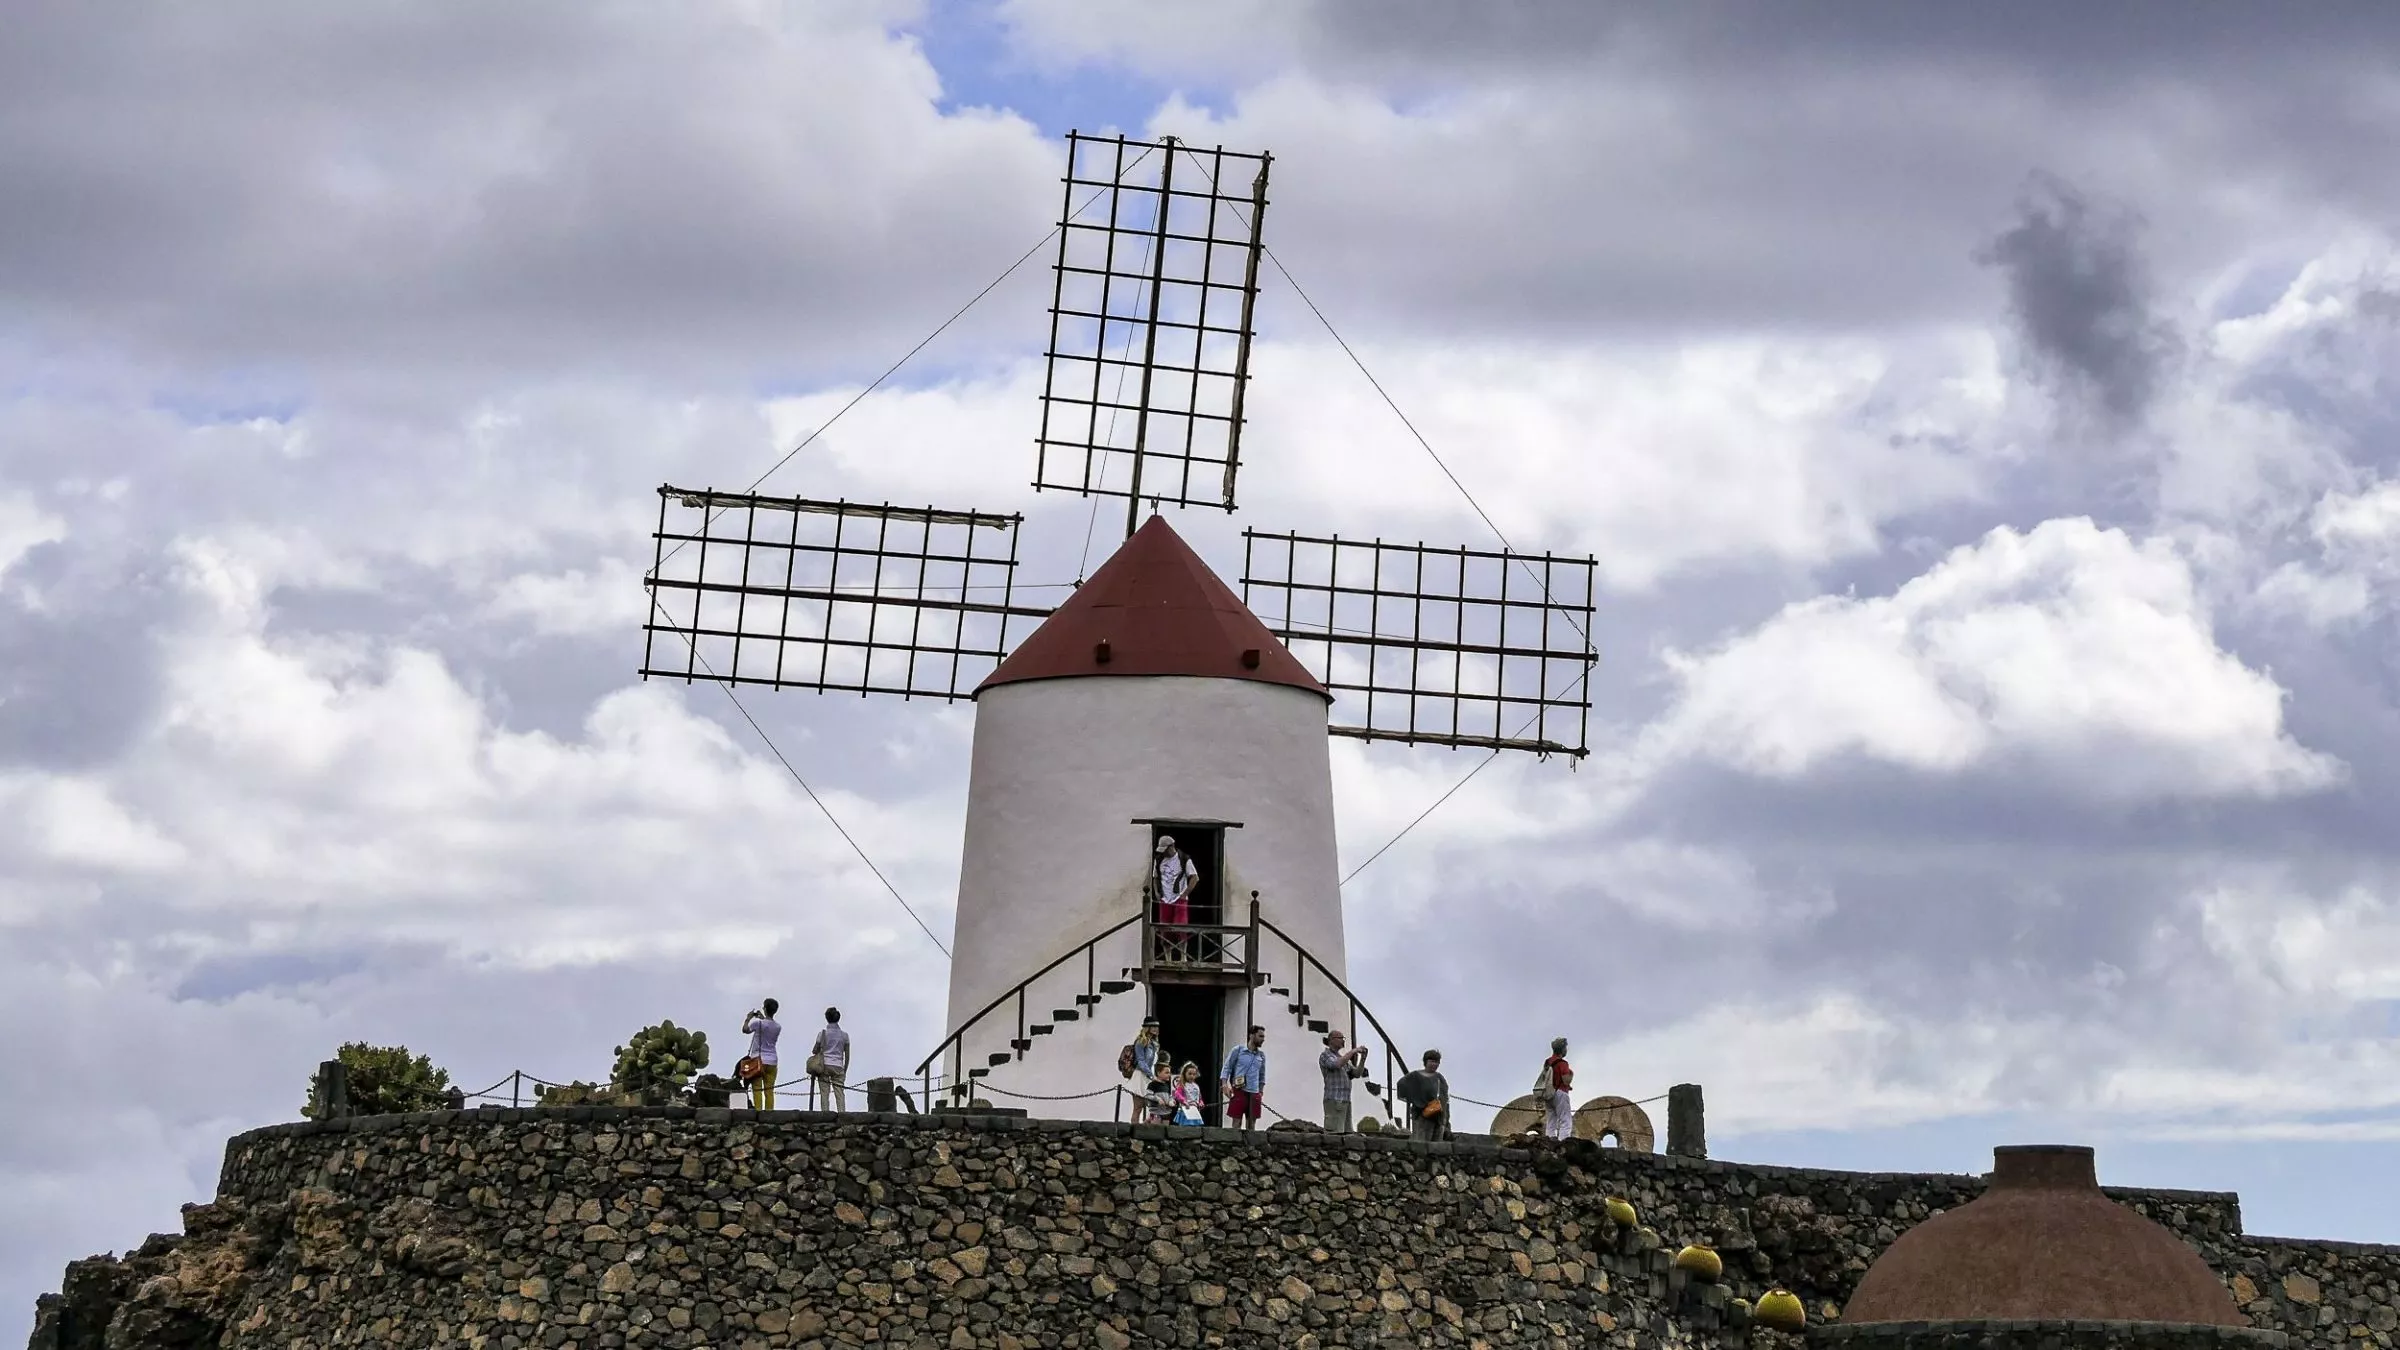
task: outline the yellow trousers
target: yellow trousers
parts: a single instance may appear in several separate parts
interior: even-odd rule
[[[774,1092],[777,1076],[777,1064],[769,1063],[763,1066],[760,1075],[750,1083],[751,1106],[754,1111],[774,1110]]]

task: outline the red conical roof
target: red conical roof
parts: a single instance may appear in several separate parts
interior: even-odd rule
[[[1005,683],[1086,676],[1181,676],[1246,680],[1304,688],[1330,699],[1328,692],[1171,528],[1155,514],[978,686],[977,693]]]

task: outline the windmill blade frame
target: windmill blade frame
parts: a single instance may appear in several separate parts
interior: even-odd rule
[[[1234,510],[1256,308],[1270,154],[1189,147],[1171,136],[1153,142],[1070,133],[1040,423],[1034,489],[1128,498],[1127,536],[1137,527],[1140,500]],[[1246,190],[1227,192],[1227,178],[1256,166]]]
[[[1588,754],[1589,676],[1598,659],[1589,637],[1595,608],[1596,558],[1567,556],[1245,530],[1242,599],[1355,718],[1329,727],[1333,736],[1582,757]]]
[[[740,493],[662,485],[653,566],[643,581],[652,599],[646,622],[641,677],[950,700],[966,698],[1010,650],[1010,620],[1046,618],[1049,609],[1015,603],[1019,515]],[[670,505],[702,511],[697,531],[668,529]],[[1005,539],[1005,548],[985,543],[987,531]]]

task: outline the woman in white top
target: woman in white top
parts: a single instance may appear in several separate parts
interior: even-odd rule
[[[770,998],[745,1018],[742,1030],[750,1035],[748,1055],[761,1062],[760,1075],[750,1083],[751,1107],[760,1111],[774,1109],[774,1091],[777,1073],[777,1045],[781,1027],[774,1019],[778,1006],[777,1000]]]
[[[1172,836],[1159,837],[1157,852],[1157,891],[1160,923],[1173,926],[1191,923],[1190,899],[1197,882],[1197,870],[1191,859],[1176,843]],[[1189,959],[1189,934],[1169,934],[1164,945],[1166,953],[1171,959]]]

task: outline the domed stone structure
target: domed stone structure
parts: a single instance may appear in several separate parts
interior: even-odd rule
[[[1868,1270],[1842,1312],[1843,1324],[1981,1321],[2132,1321],[2240,1328],[2251,1325],[2222,1283],[2196,1251],[2163,1227],[2108,1198],[2099,1188],[2089,1147],[2039,1145],[1996,1148],[1987,1191],[1968,1204],[1932,1217],[1901,1235]]]

